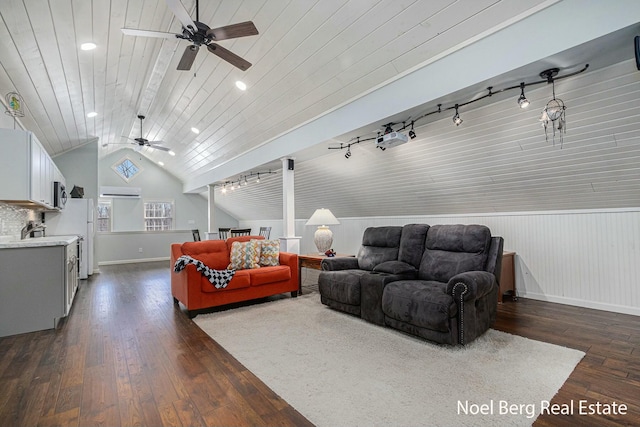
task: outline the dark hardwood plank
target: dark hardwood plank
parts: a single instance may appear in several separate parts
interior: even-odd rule
[[[573,415],[561,415],[543,414],[535,421],[534,426],[563,426],[594,425],[605,426],[640,425],[640,382],[638,374],[640,367],[640,317],[565,305],[525,299],[520,298],[517,302],[509,302],[499,305],[497,321],[494,327],[499,330],[584,351],[586,355],[576,368],[551,402],[561,404],[575,402],[576,410]],[[600,403],[610,405],[614,402],[627,405],[628,409],[626,415],[616,415],[596,414],[582,415],[578,413],[577,407],[579,400],[586,400],[590,403]]]
[[[70,315],[58,329],[0,338],[0,425],[78,426],[83,425],[137,425],[144,426],[219,425],[255,426],[264,425],[303,426],[312,424],[189,320],[183,308],[174,305],[170,293],[168,262],[149,263],[102,267],[102,272],[82,284]],[[541,415],[535,422],[536,426],[612,425],[640,425],[640,317],[537,301],[521,299],[517,302],[506,302],[499,306],[495,329],[584,351],[586,355],[551,402],[560,404],[580,400],[626,403],[629,407],[627,416],[600,415],[566,416]],[[305,293],[318,292],[315,283],[305,288]]]
[[[82,282],[71,313],[58,329],[0,338],[0,425],[56,425],[60,426],[113,425],[165,426],[218,425],[256,426],[263,425],[312,425],[307,420],[273,392],[195,325],[173,301],[170,295],[169,262],[150,263],[103,267],[102,273]]]

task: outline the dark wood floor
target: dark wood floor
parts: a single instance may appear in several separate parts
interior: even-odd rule
[[[0,426],[81,426],[92,425],[209,426],[310,425],[309,421],[276,395],[191,322],[184,313],[173,305],[169,289],[168,262],[104,267],[80,289],[71,314],[59,329],[0,338]],[[534,425],[640,425],[640,317],[623,315],[530,300],[521,300],[500,305],[496,329],[582,350],[587,353],[553,401],[560,404],[586,399],[592,402],[627,404],[629,408],[627,416],[542,415]],[[505,366],[504,375],[519,375]]]

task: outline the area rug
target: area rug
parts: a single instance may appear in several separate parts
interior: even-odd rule
[[[318,293],[197,316],[194,322],[279,395],[317,426],[426,426],[531,425],[546,403],[551,400],[585,354],[579,351],[492,330],[465,347],[439,346],[390,329],[374,325],[355,317],[332,310],[321,304]]]

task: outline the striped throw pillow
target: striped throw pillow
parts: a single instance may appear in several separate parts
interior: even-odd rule
[[[280,244],[279,240],[251,240],[260,244],[260,257],[259,262],[260,266],[275,266],[279,265],[279,252]]]
[[[253,240],[248,242],[233,242],[230,255],[230,265],[226,268],[233,270],[237,270],[259,268],[260,252],[260,245],[255,243]]]

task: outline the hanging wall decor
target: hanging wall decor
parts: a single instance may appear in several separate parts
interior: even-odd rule
[[[24,103],[23,99],[19,93],[15,92],[11,92],[6,94],[5,98],[7,107],[7,111],[5,113],[13,117],[24,117],[24,112],[23,107]]]
[[[563,101],[555,96],[555,85],[553,77],[557,75],[559,71],[556,67],[542,72],[540,76],[548,80],[546,81],[552,84],[552,89],[553,97],[546,105],[542,112],[540,120],[545,130],[546,141],[548,142],[548,128],[551,127],[552,131],[552,142],[555,147],[556,130],[558,132],[560,146],[562,149],[563,141],[563,134],[566,133],[566,116],[565,118],[566,107]]]

